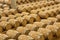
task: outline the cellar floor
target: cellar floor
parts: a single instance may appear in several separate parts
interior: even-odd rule
[[[60,40],[60,38],[56,38],[53,40]]]

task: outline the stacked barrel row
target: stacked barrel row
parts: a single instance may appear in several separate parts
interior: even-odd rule
[[[59,0],[16,0],[16,3],[20,5],[23,4],[31,3],[41,1],[51,1],[60,2]],[[11,0],[0,0],[0,3],[7,4],[11,5],[9,4],[11,4]]]
[[[4,14],[6,13],[1,13],[0,17],[1,15],[1,17],[0,21],[2,25],[0,26],[4,25],[5,27],[5,24],[10,24],[15,27],[21,26],[25,26],[25,25],[30,23],[31,24],[35,22],[36,20],[38,22],[42,20],[42,18],[45,19],[50,18],[48,17],[54,17],[59,14],[60,10],[60,5],[59,7],[60,4],[52,6],[51,6],[47,9],[48,8],[44,8],[35,10],[31,10],[31,13],[27,12],[22,12],[21,14],[16,12],[16,10],[11,9],[11,13],[7,14],[9,13]],[[10,30],[11,28],[12,27],[9,28]],[[7,12],[6,9],[5,11]],[[8,27],[6,27],[7,28],[8,30]],[[44,10],[45,10],[45,11],[44,12]],[[15,15],[15,13],[16,13],[16,14]],[[52,19],[53,19],[54,18],[52,18]],[[4,24],[3,25],[3,23],[4,23]]]
[[[58,40],[56,39],[60,37],[60,22],[55,22],[52,26],[51,24],[47,24],[47,27],[46,24],[45,25],[42,21],[40,22],[35,22],[32,24],[27,24],[25,27],[21,26],[16,29],[17,30],[11,30],[13,29],[8,30],[5,34],[1,34],[0,32],[0,39],[3,40],[31,40],[29,39],[34,40],[56,40],[54,39]],[[38,25],[39,24],[41,25]],[[45,28],[45,26],[46,26],[46,27]]]
[[[21,5],[22,4],[16,4],[19,11],[20,13],[21,10],[24,11],[23,9],[26,9],[27,11],[28,7],[30,11],[30,9],[34,9],[44,7],[51,5],[58,4],[60,2],[50,1],[38,1],[30,3],[28,1],[28,5],[27,2],[25,5],[25,3]],[[10,1],[12,0],[0,0],[0,10],[10,10],[11,8],[11,2]],[[20,3],[19,1],[21,0],[17,1]],[[20,8],[21,8],[21,9],[20,10]]]
[[[46,2],[48,1],[38,1],[38,0],[35,2],[30,3],[30,2],[27,4],[26,5],[24,2],[25,2],[25,0],[22,0],[21,3],[23,1],[24,1],[23,3],[24,3],[24,4],[21,4],[23,5],[18,4],[17,9],[11,9],[9,4],[3,3],[2,1],[4,0],[0,1],[2,5],[0,5],[0,9],[1,7],[0,12],[0,40],[58,40],[56,39],[60,38],[60,3],[59,2],[51,1]],[[28,1],[34,1],[32,0],[27,0]],[[18,0],[19,2],[20,3],[20,2],[20,0]]]
[[[28,12],[28,13],[32,13],[32,11],[33,11],[35,10],[38,11],[38,12],[41,11],[41,10],[44,11],[44,10],[50,10],[50,9],[53,9],[57,7],[58,8],[60,4],[59,3],[57,4],[54,3],[54,1],[47,2],[47,4],[44,4],[44,2],[42,2],[43,4],[40,5],[39,2],[35,3],[32,5],[32,4],[27,4],[27,5],[25,4],[25,5],[20,5],[20,6],[18,6],[18,9],[16,10],[16,9],[10,9],[10,10],[7,10],[6,8],[8,7],[6,7],[5,10],[2,10],[1,8],[0,13],[1,13],[1,15],[3,15],[6,14],[7,17],[10,14],[11,15],[11,14],[13,15],[19,13],[21,14],[22,12]],[[37,5],[38,3],[39,5]],[[43,6],[41,7],[41,6]],[[57,6],[55,7],[55,6]],[[48,4],[48,5],[47,5]],[[26,5],[26,6],[25,5]],[[9,14],[8,13],[9,13]]]

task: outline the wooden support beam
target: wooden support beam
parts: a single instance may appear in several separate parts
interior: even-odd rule
[[[16,6],[16,0],[11,0],[11,8],[16,9],[17,7],[16,8],[17,4]]]

